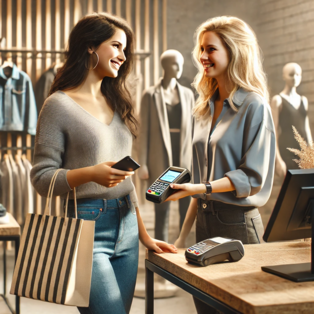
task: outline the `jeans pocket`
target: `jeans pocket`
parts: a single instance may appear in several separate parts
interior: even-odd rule
[[[264,228],[263,224],[260,213],[258,216],[251,218],[253,227],[260,244],[261,243],[265,241],[263,241]]]
[[[239,213],[234,212],[230,211],[219,210],[217,211],[216,212],[216,217],[219,222],[224,225],[229,226],[236,226],[245,225],[245,221],[243,211]]]
[[[251,213],[247,213],[246,218],[247,227],[248,237],[249,244],[257,244],[263,242],[262,238],[264,231],[264,229],[261,217],[259,213],[254,213],[256,214],[252,217],[253,216],[249,214]]]
[[[78,208],[78,218],[81,219],[85,220],[94,221],[98,220],[101,215],[103,211],[102,209],[96,209]]]

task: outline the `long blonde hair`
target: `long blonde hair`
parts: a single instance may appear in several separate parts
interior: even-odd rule
[[[208,102],[218,87],[216,79],[212,78],[207,78],[204,74],[204,68],[200,61],[201,51],[201,41],[204,33],[210,31],[216,33],[224,43],[229,55],[229,62],[227,70],[228,78],[233,82],[234,86],[230,93],[229,100],[231,108],[236,111],[238,110],[232,101],[234,93],[241,87],[248,91],[257,93],[268,101],[269,96],[267,88],[266,77],[262,67],[261,54],[254,31],[243,21],[235,17],[220,16],[209,20],[199,26],[195,33],[195,47],[193,51],[193,56],[194,62],[199,71],[192,84],[199,94],[194,111],[196,117],[206,116],[210,115],[210,108]]]

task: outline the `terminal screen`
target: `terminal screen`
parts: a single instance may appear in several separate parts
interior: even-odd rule
[[[167,182],[173,182],[181,173],[182,172],[172,171],[174,170],[169,170],[159,179]]]

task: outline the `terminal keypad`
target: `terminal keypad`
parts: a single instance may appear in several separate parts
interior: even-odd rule
[[[156,194],[158,195],[162,194],[169,185],[170,184],[159,181],[157,181],[153,183],[148,190],[148,192],[152,194]]]

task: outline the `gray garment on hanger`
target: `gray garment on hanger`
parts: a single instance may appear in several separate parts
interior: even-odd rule
[[[306,119],[308,116],[304,104],[302,97],[301,98],[301,102],[299,108],[297,109],[287,101],[284,97],[280,96],[282,101],[279,117],[278,141],[278,145],[281,157],[286,164],[287,169],[299,169],[298,165],[292,159],[299,159],[294,153],[290,152],[287,148],[294,148],[300,150],[300,146],[294,137],[292,125],[296,128],[298,132],[309,145],[305,128]]]
[[[18,171],[18,176],[20,180],[21,188],[22,194],[21,192],[22,197],[21,216],[21,222],[17,221],[20,223],[18,224],[24,224],[25,220],[25,213],[27,205],[28,205],[27,200],[27,195],[26,182],[27,178],[26,175],[26,170],[23,163],[21,159],[21,157],[16,157],[16,164]]]
[[[18,168],[12,156],[11,155],[10,162],[12,171],[13,183],[13,196],[14,200],[13,204],[14,208],[14,217],[19,224],[23,224],[22,206],[23,200],[23,193],[22,189],[21,178],[20,179]]]
[[[55,69],[55,65],[53,65],[47,70],[42,74],[36,83],[34,90],[36,102],[37,109],[38,115],[45,101],[49,94],[50,89],[55,77],[56,73]]]
[[[2,191],[2,198],[1,202],[3,205],[7,210],[7,212],[11,213],[12,215],[14,214],[13,209],[14,211],[13,202],[13,178],[12,171],[9,159],[7,158],[1,162],[1,169],[2,177],[1,175]]]
[[[32,167],[30,161],[25,158],[23,158],[23,164],[25,168],[26,174],[26,181],[25,194],[25,198],[26,206],[24,207],[25,209],[24,215],[25,217],[27,213],[34,213],[34,198],[35,192],[33,187],[31,183],[30,174]]]

